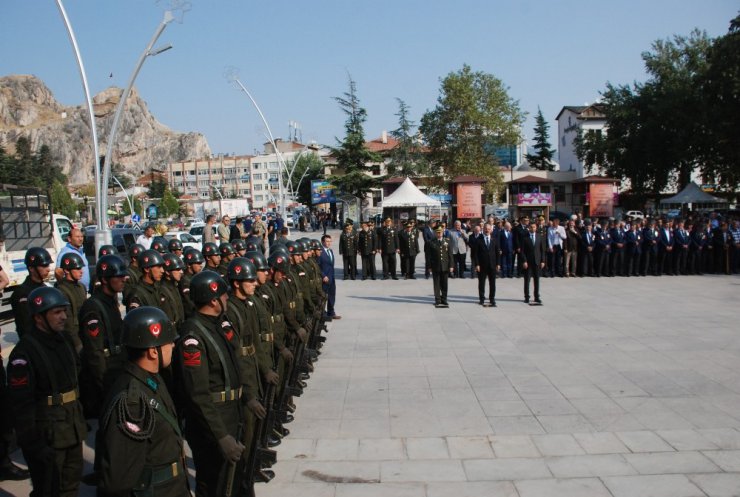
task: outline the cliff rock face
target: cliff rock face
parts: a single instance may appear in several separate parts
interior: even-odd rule
[[[58,103],[43,82],[34,76],[12,75],[0,78],[0,144],[9,152],[13,152],[16,139],[22,135],[29,139],[34,150],[43,145],[49,146],[55,158],[69,178],[70,185],[92,183],[94,176],[94,157],[90,130],[85,106],[65,107]],[[147,174],[152,166],[159,167],[165,163],[209,156],[211,152],[205,137],[199,133],[179,133],[171,130],[156,120],[134,88],[129,97],[120,123],[113,155],[115,162],[123,165],[126,172],[133,178],[140,176],[142,170]],[[122,89],[112,87],[101,92],[93,98],[99,142],[99,153],[104,156],[107,146],[107,137],[111,127],[116,106],[120,100]]]

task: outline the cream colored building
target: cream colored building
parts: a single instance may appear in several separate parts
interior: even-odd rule
[[[225,198],[238,198],[251,199],[252,194],[250,177],[252,156],[233,156],[220,154],[209,158],[174,162],[167,165],[166,175],[168,183],[171,189],[180,191],[185,199],[202,200],[213,198],[219,198],[219,194]]]

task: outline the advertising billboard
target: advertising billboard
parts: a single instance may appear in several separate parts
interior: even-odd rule
[[[324,180],[313,180],[311,183],[311,199],[312,205],[327,203],[337,203],[335,188],[336,187],[329,182]]]
[[[482,215],[482,188],[480,184],[468,183],[462,183],[456,185],[457,191],[457,218],[464,219],[480,218]]]
[[[589,207],[589,213],[591,217],[610,217],[614,215],[614,203],[613,184],[595,183],[589,184],[589,193],[588,197]]]
[[[517,197],[517,203],[520,207],[525,206],[551,206],[551,198],[552,198],[550,193],[520,193]]]

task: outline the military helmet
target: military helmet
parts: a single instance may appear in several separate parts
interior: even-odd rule
[[[182,242],[178,239],[177,238],[173,238],[169,240],[168,245],[167,244],[169,252],[179,251],[183,250],[183,246]]]
[[[244,257],[237,257],[229,263],[227,271],[228,278],[230,281],[234,281],[257,280],[257,270],[250,260]]]
[[[121,336],[121,343],[126,347],[134,349],[146,349],[161,346],[169,343],[173,343],[176,337],[176,333],[173,326],[165,312],[156,307],[144,306],[132,310],[128,312],[123,320],[123,326]]]
[[[66,252],[62,257],[60,264],[61,269],[66,270],[66,271],[84,269],[85,264],[82,258],[79,254],[72,252]]]
[[[228,242],[224,242],[219,245],[219,252],[222,257],[235,254],[235,251],[233,246]]]
[[[145,251],[146,250],[144,246],[140,244],[133,244],[129,249],[129,253],[132,259],[138,260],[139,255]]]
[[[42,286],[35,289],[29,294],[28,299],[31,315],[40,314],[55,308],[70,306],[69,302],[62,292],[56,288],[46,286]]]
[[[190,294],[194,304],[197,306],[202,306],[228,292],[228,286],[221,276],[216,272],[209,270],[205,270],[192,277],[190,285]]]
[[[250,260],[254,265],[257,271],[265,271],[269,270],[269,266],[265,257],[260,251],[253,251],[251,252],[247,252],[244,257]]]
[[[116,249],[113,245],[102,245],[99,250],[98,255],[99,258],[104,256],[107,255],[115,255],[118,253]]]
[[[299,243],[301,242],[293,241],[290,241],[286,242],[285,246],[287,250],[290,255],[301,255],[303,252],[303,248],[302,244]]]
[[[280,271],[287,274],[290,268],[290,264],[288,254],[280,251],[277,251],[268,257],[268,263],[271,268],[276,271]]]
[[[161,254],[168,253],[168,243],[166,239],[162,237],[155,237],[151,245],[150,249],[158,252]]]
[[[280,254],[284,256],[285,257],[289,257],[289,253],[285,245],[281,244],[280,245],[276,245],[272,246],[270,252],[270,257],[274,254]]]
[[[127,276],[127,270],[124,262],[118,255],[105,255],[98,260],[96,266],[96,273],[98,280],[102,280],[103,278],[120,277]]]
[[[214,243],[212,242],[208,242],[203,245],[203,248],[202,253],[204,257],[216,256],[220,256],[219,250],[218,246]]]
[[[202,253],[196,249],[191,249],[193,250],[186,251],[183,256],[186,265],[199,264],[204,264],[205,260]]]
[[[245,247],[248,252],[254,251],[258,250],[257,244],[252,241],[248,241],[250,242],[246,242]]]
[[[310,251],[309,240],[305,239],[307,240],[299,239],[301,240],[298,240],[297,244],[300,245],[303,255],[304,254]]]
[[[138,260],[139,267],[143,269],[152,267],[157,266],[164,266],[164,261],[163,256],[156,250],[151,249],[143,252],[139,255]]]
[[[35,267],[48,266],[53,263],[50,255],[48,251],[44,248],[40,247],[31,247],[26,251],[24,262],[27,267]]]
[[[312,250],[321,250],[322,246],[321,243],[318,239],[311,239],[310,241],[310,245]]]
[[[238,251],[246,250],[246,246],[245,241],[241,239],[238,239],[231,242],[230,242],[235,251],[240,252]]]
[[[164,261],[164,268],[166,271],[185,270],[185,265],[181,258],[174,254],[170,253],[162,254]]]

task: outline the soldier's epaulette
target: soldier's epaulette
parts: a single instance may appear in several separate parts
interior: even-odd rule
[[[101,419],[101,430],[105,430],[113,415],[117,426],[125,436],[136,441],[142,441],[151,437],[155,427],[155,412],[148,399],[141,391],[135,381],[129,384],[129,388],[122,391],[113,398],[107,411]]]

